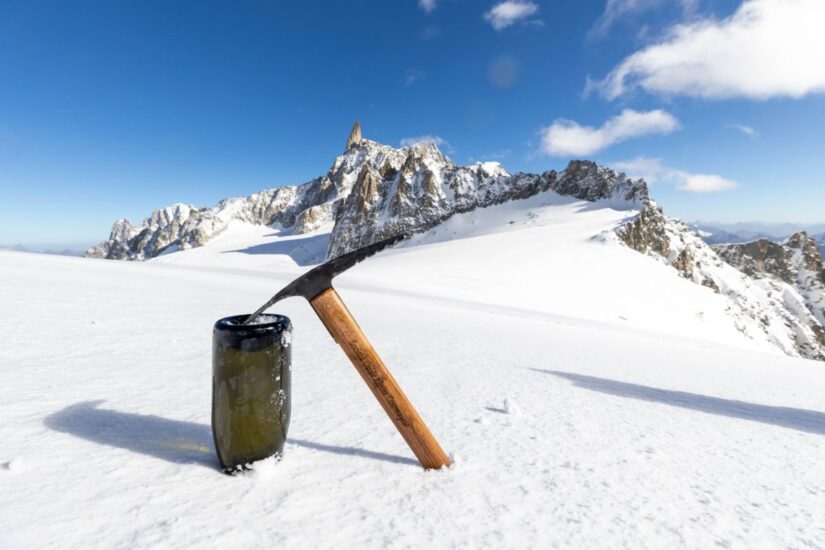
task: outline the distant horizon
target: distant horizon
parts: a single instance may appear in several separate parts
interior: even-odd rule
[[[803,222],[767,222],[756,220],[730,222],[726,222],[702,220],[691,220],[693,221],[682,220],[683,222],[691,224],[699,224],[724,227],[743,226],[751,226],[751,225],[767,227],[774,227],[787,226],[801,228],[801,226],[822,226],[822,230],[825,231],[825,221]]]

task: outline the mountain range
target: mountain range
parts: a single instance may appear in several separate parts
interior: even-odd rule
[[[821,251],[825,249],[825,224],[764,223],[760,222],[747,222],[729,223],[707,222],[691,222],[689,226],[702,236],[704,240],[710,244],[744,243],[762,239],[766,239],[776,242],[784,241],[794,234],[803,231],[816,241]]]
[[[229,198],[208,209],[178,203],[155,211],[137,227],[126,220],[115,221],[109,239],[85,252],[88,257],[133,260],[145,260],[207,245],[238,223],[269,227],[286,236],[313,235],[314,248],[290,255],[312,264],[392,235],[421,233],[438,227],[457,215],[510,202],[524,201],[533,197],[547,197],[547,204],[560,201],[579,201],[582,209],[606,209],[623,213],[620,222],[609,224],[590,238],[600,242],[612,241],[646,255],[674,269],[673,273],[725,298],[725,313],[739,332],[754,340],[765,341],[789,355],[825,360],[825,280],[821,255],[808,233],[794,233],[782,244],[759,240],[755,245],[710,246],[694,229],[669,216],[651,199],[646,183],[590,161],[571,161],[563,171],[510,174],[497,162],[481,162],[466,166],[455,165],[432,141],[396,148],[365,139],[357,121],[347,139],[345,149],[324,175],[301,185],[265,190],[246,197]],[[528,210],[525,216],[538,216],[537,210]]]

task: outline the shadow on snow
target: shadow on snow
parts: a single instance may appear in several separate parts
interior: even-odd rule
[[[192,422],[173,420],[153,415],[145,415],[98,408],[104,400],[80,402],[53,413],[44,419],[44,425],[50,429],[100,444],[121,448],[177,464],[197,464],[217,469],[218,465],[210,426]],[[286,443],[314,450],[349,456],[354,456],[403,464],[417,465],[416,461],[404,457],[351,447],[336,446],[289,438]]]
[[[285,239],[267,243],[250,246],[242,249],[226,250],[221,253],[241,253],[253,255],[287,255],[299,266],[313,265],[324,261],[329,242],[330,233],[291,239]]]
[[[579,387],[598,392],[616,396],[664,404],[698,411],[706,413],[748,420],[825,436],[825,413],[817,411],[785,407],[763,405],[702,395],[679,391],[667,390],[629,383],[572,373],[539,369],[530,369],[535,371],[553,375],[569,380]]]

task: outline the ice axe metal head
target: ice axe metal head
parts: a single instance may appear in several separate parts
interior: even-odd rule
[[[254,313],[245,320],[244,324],[251,322],[263,311],[278,301],[291,296],[301,296],[305,297],[333,338],[342,348],[424,468],[433,469],[451,465],[450,460],[385,365],[331,284],[333,278],[362,260],[406,237],[396,236],[342,255],[311,270],[286,286]]]
[[[295,296],[301,296],[310,301],[325,290],[331,288],[333,278],[368,257],[407,238],[407,236],[402,234],[372,244],[341,255],[316,267],[294,280],[278,292],[265,304],[244,320],[243,325],[248,324],[264,311],[276,303],[284,299]]]

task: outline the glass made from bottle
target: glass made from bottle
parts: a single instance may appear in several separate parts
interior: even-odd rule
[[[221,319],[215,324],[213,334],[213,371],[212,428],[215,445],[221,468],[228,473],[245,469],[253,462],[273,456],[282,456],[290,419],[291,387],[291,323],[287,316],[264,314],[255,319],[255,324],[241,325],[248,315],[240,315]]]

